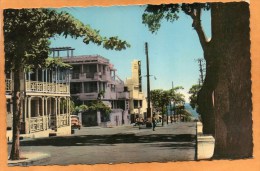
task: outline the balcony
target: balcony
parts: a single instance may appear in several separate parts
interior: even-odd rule
[[[96,100],[98,97],[98,93],[96,92],[92,92],[94,93],[83,93],[79,94],[79,99],[82,100]]]
[[[116,92],[106,92],[105,95],[104,99],[107,99],[116,100],[117,94]]]
[[[80,73],[72,73],[71,75],[71,79],[79,79],[80,75]]]
[[[117,98],[120,99],[129,99],[129,92],[118,92],[117,94]]]
[[[56,83],[51,83],[35,81],[26,81],[26,92],[37,93],[45,93],[62,94],[69,94],[70,92],[70,90],[69,85],[62,84]]]

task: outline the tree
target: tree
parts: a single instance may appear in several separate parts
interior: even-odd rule
[[[98,30],[94,30],[89,26],[82,23],[67,13],[63,12],[59,12],[49,9],[6,9],[4,12],[4,31],[5,69],[12,71],[14,80],[13,101],[13,139],[10,157],[11,160],[16,160],[20,158],[19,142],[20,126],[20,122],[22,114],[22,107],[23,93],[22,87],[23,73],[26,66],[42,67],[43,64],[48,56],[50,43],[49,38],[59,35],[66,36],[64,37],[70,36],[74,38],[82,37],[85,44],[89,44],[91,42],[98,45],[103,45],[104,48],[109,49],[121,50],[131,46],[125,41],[119,40],[118,37],[112,37],[108,38],[100,36]]]
[[[174,102],[177,106],[178,103],[179,105],[184,103],[185,102],[184,97],[185,96],[177,91],[184,88],[180,86],[177,87],[175,87],[169,90],[164,90],[160,89],[152,90],[150,94],[151,96],[151,101],[154,109],[158,110],[156,111],[161,111],[163,119],[166,111],[166,106],[171,103],[172,100],[174,100]],[[164,123],[162,119],[162,121],[162,126]]]
[[[199,90],[200,92],[201,86],[202,85],[196,84],[194,86],[193,84],[191,88],[190,88],[188,93],[191,94],[189,98],[190,100],[190,106],[193,108],[191,109],[196,109],[197,113],[198,111],[198,106],[197,97]]]
[[[251,157],[253,148],[252,137],[252,112],[250,68],[251,64],[250,57],[249,15],[249,4],[245,2],[230,2],[232,3],[180,4],[158,5],[148,5],[143,15],[143,23],[148,25],[150,31],[155,32],[160,28],[163,19],[172,22],[178,19],[178,14],[181,10],[193,20],[192,26],[198,34],[199,40],[203,50],[206,63],[206,74],[204,82],[198,96],[198,111],[201,115],[203,124],[203,132],[207,134],[212,134],[215,138],[216,145],[214,155],[215,157],[232,158],[238,158]],[[201,13],[203,9],[211,11],[212,38],[208,39],[204,33],[201,23]]]
[[[153,109],[154,107],[157,111],[161,111],[162,117],[163,118],[162,121],[162,125],[164,125],[164,114],[166,111],[165,112],[166,105],[168,105],[170,101],[169,91],[165,91],[161,89],[155,89],[157,90],[152,90],[150,93],[151,99],[152,105],[153,103]]]
[[[188,122],[192,121],[192,114],[188,111],[184,109],[181,109],[180,111],[180,115],[182,115],[183,119],[183,121]]]

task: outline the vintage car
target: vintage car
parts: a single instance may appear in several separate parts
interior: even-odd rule
[[[78,116],[76,115],[71,115],[71,128],[74,129],[79,129],[80,131],[81,127],[81,124]]]

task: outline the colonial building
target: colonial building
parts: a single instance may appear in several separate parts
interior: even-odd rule
[[[111,107],[112,111],[109,117],[105,119],[104,114],[97,112],[98,113],[84,112],[82,115],[82,124],[86,126],[93,126],[97,125],[102,126],[116,126],[124,124],[129,124],[128,105],[129,107],[129,93],[124,83],[116,74],[116,70],[109,60],[101,56],[97,55],[92,56],[88,55],[82,56],[68,56],[67,58],[63,58],[63,62],[68,64],[72,66],[73,68],[70,75],[70,86],[71,96],[76,105],[86,104],[87,105],[92,102],[97,100],[100,94],[102,94],[101,99],[103,103]]]
[[[71,134],[70,119],[70,99],[69,70],[58,66],[52,66],[52,67],[25,72],[22,74],[21,81],[21,87],[22,93],[21,104],[23,109],[22,113],[21,128],[20,132],[22,137],[46,137],[51,134],[62,135]],[[12,119],[13,114],[12,107],[13,86],[14,84],[12,77],[12,74],[7,72],[6,74],[6,93],[7,115],[7,123],[8,137],[11,141]]]
[[[130,93],[130,98],[129,103],[131,118],[131,123],[135,122],[137,118],[140,118],[147,119],[146,112],[147,114],[147,102],[145,98],[144,94],[142,91],[142,85],[141,66],[141,61],[135,60],[132,63],[132,73],[131,77],[126,79],[126,85]]]

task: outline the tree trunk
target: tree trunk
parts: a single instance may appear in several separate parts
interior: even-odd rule
[[[164,106],[162,106],[162,126],[164,126]]]
[[[20,81],[21,77],[19,76],[23,73],[18,69],[13,71],[14,76],[13,85],[13,125],[13,136],[11,152],[10,156],[10,160],[19,160],[20,158],[20,139],[19,141],[20,134],[21,122],[22,112],[22,108],[21,101],[22,103],[21,96],[21,89],[20,85],[21,85]]]
[[[198,108],[198,112],[200,113],[203,124],[203,133],[206,134],[210,134],[214,135],[215,133],[215,120],[212,95],[217,83],[218,71],[218,60],[217,56],[213,55],[214,54],[214,49],[209,47],[208,48],[204,50],[204,54],[206,61],[206,73],[205,80],[203,84],[201,89],[198,94],[198,103],[199,107]]]
[[[251,65],[250,56],[249,16],[249,5],[245,2],[238,3],[217,3],[212,5],[212,45],[214,45],[215,51],[218,51],[219,67],[217,77],[216,76],[217,82],[214,92],[214,96],[215,134],[215,151],[214,156],[224,158],[240,158],[251,157],[253,149],[252,136],[252,115],[251,86],[251,78],[250,69]]]

